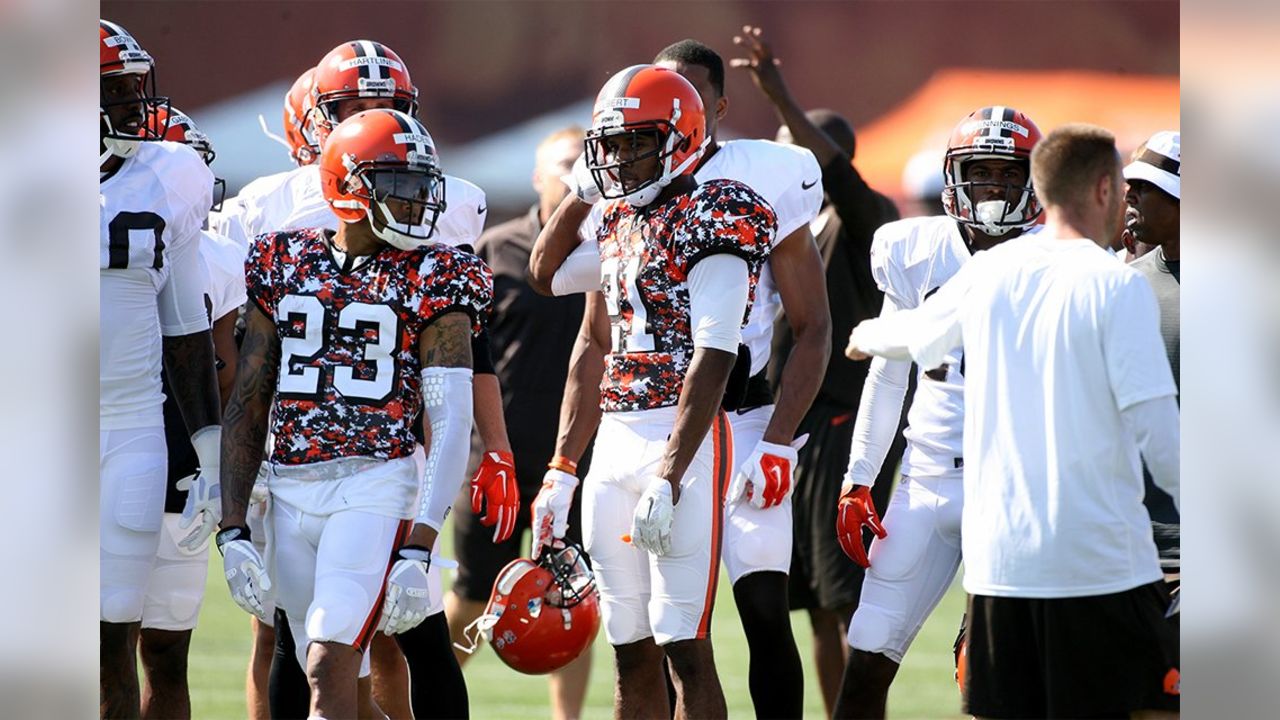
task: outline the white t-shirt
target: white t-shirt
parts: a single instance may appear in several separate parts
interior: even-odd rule
[[[776,214],[778,226],[773,242],[774,246],[800,227],[807,225],[817,216],[823,202],[822,172],[812,152],[803,147],[755,139],[741,139],[722,143],[717,151],[694,175],[699,184],[716,179],[736,180],[750,187],[767,201]],[[765,369],[770,356],[773,325],[781,309],[780,299],[767,262],[756,287],[754,301],[747,322],[741,333],[741,340],[751,351],[751,374],[755,375]],[[598,201],[580,229],[580,235],[588,242],[595,238],[607,203]]]
[[[313,164],[256,179],[245,186],[237,196],[226,201],[221,212],[210,215],[210,228],[247,248],[254,238],[265,233],[307,228],[337,229],[339,221],[323,196],[318,166]],[[483,229],[488,214],[484,190],[466,180],[444,175],[446,210],[438,218],[432,240],[456,247],[474,246]]]
[[[163,398],[160,379],[162,361],[161,337],[193,334],[209,328],[204,300],[205,278],[199,255],[200,230],[212,201],[213,176],[195,150],[178,143],[159,141],[141,143],[136,153],[100,185],[100,428],[106,430],[163,426]]]
[[[966,359],[965,387],[963,548],[966,592],[980,595],[1047,598],[1099,595],[1127,590],[1162,578],[1143,498],[1144,491],[1137,445],[1120,412],[1140,402],[1177,394],[1159,331],[1159,309],[1147,280],[1088,239],[1059,240],[1041,234],[1012,240],[974,257],[948,284],[918,310],[897,319],[892,334],[906,338],[910,354],[924,367],[935,364],[963,343]]]

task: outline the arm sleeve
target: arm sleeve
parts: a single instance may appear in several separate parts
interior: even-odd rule
[[[592,240],[582,242],[565,260],[552,278],[552,291],[555,297],[601,290],[601,267],[598,243]]]
[[[905,360],[893,360],[877,357],[872,360],[861,395],[855,423],[845,481],[860,485],[873,486],[897,433],[903,405],[908,388],[911,363]],[[887,296],[880,317],[887,317],[898,310]]]
[[[1134,271],[1128,271],[1115,292],[1108,297],[1103,325],[1103,350],[1109,382],[1117,407],[1121,411],[1139,402],[1167,395],[1175,396],[1177,392],[1160,329],[1159,309],[1154,293],[1146,279]]]
[[[1176,508],[1180,510],[1180,442],[1179,409],[1173,395],[1166,395],[1132,404],[1120,412],[1126,427],[1133,433],[1140,451],[1155,484],[1170,495]]]
[[[201,224],[208,207],[206,203],[198,213],[193,210],[188,211],[175,231],[169,256],[170,268],[169,275],[157,298],[158,312],[162,336],[179,336],[193,334],[210,328],[209,320],[204,301],[208,275],[200,256]],[[196,199],[197,204],[210,198],[211,191],[205,193],[203,200]]]
[[[941,365],[947,353],[961,345],[963,341],[959,314],[954,308],[931,306],[932,297],[919,308],[898,313],[890,317],[880,317],[865,321],[853,329],[851,341],[856,347],[871,355],[899,361],[915,360],[922,368],[931,369]]]
[[[458,494],[465,479],[469,454],[471,430],[473,422],[473,370],[461,368],[427,367],[422,373],[423,410],[430,424],[431,436],[424,471],[420,480],[419,507],[414,521],[440,531],[454,499]]]
[[[705,258],[693,267],[688,276],[691,327],[694,348],[713,348],[736,355],[741,336],[741,329],[746,312],[749,280],[747,262],[739,256],[728,254],[718,254]]]

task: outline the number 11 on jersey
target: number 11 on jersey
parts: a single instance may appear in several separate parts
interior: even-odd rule
[[[640,257],[629,257],[624,266],[616,256],[602,260],[602,274],[606,305],[611,325],[611,353],[618,354],[636,352],[654,352],[656,348],[655,337],[649,333],[647,311],[637,285],[640,267]],[[625,294],[625,308],[622,302]]]

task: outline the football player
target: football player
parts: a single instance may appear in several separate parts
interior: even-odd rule
[[[778,226],[747,326],[743,329],[738,361],[724,399],[739,455],[733,464],[737,469],[725,509],[723,555],[750,647],[762,662],[753,664],[753,701],[760,716],[797,718],[803,710],[803,675],[790,624],[787,581],[792,552],[791,472],[801,440],[794,440],[795,429],[817,393],[830,352],[830,315],[825,303],[825,272],[808,226],[822,205],[821,170],[810,150],[763,140],[716,141],[716,130],[729,105],[724,95],[724,63],[718,54],[701,43],[685,39],[659,52],[654,63],[682,74],[696,89],[705,109],[707,146],[693,172],[698,183],[721,179],[741,181],[763,196],[776,213]],[[577,484],[573,467],[582,449],[561,444],[543,483],[549,495],[540,504],[558,539],[569,508],[561,488]],[[795,334],[795,347],[786,364],[777,406],[765,375],[773,326],[781,304]],[[609,347],[589,348],[581,343],[573,360],[586,379]],[[603,204],[594,209],[583,227],[583,237],[591,239],[603,218]],[[576,389],[589,386],[572,380],[567,389],[566,408],[576,405]],[[584,319],[583,338],[590,338]]]
[[[217,537],[233,598],[244,610],[262,617],[261,593],[270,582],[245,522],[250,492],[262,461],[269,423],[274,439],[268,472],[278,603],[284,610],[311,687],[310,716],[328,717],[365,716],[375,710],[357,678],[374,632],[399,633],[420,624],[439,600],[439,587],[428,576],[436,537],[464,478],[472,418],[471,339],[490,303],[492,283],[488,269],[476,256],[431,240],[444,205],[444,184],[433,142],[420,121],[398,110],[376,109],[359,112],[328,130],[318,166],[324,197],[342,222],[336,231],[319,228],[270,233],[256,238],[245,264],[249,309],[223,454],[228,480],[223,496],[224,524]],[[412,425],[420,412],[429,451],[421,472]]]
[[[209,480],[198,474],[199,460],[186,432],[181,415],[165,372],[161,377],[165,395],[164,412],[168,465],[163,527],[157,559],[146,591],[138,650],[143,667],[142,712],[143,718],[189,718],[191,713],[187,676],[187,664],[191,634],[197,621],[206,586],[209,536],[198,542],[184,542],[198,511],[196,504],[202,489],[191,492],[190,487]],[[244,251],[229,239],[206,230],[201,232],[199,255],[207,274],[203,297],[212,330],[221,403],[229,397],[238,352],[233,329],[245,300]],[[216,155],[208,138],[187,115],[175,109],[153,108],[149,131],[169,140],[186,144],[198,152],[209,166]]]
[[[901,478],[881,524],[869,494],[898,426],[912,363],[874,358],[861,397],[847,471],[838,503],[837,534],[847,555],[867,570],[859,603],[848,627],[850,653],[835,711],[835,717],[883,717],[889,688],[913,639],[953,581],[961,559],[960,526],[963,497],[963,355],[955,351],[940,368],[921,368],[905,434],[908,444],[900,469]],[[943,161],[945,215],[905,219],[882,226],[874,236],[871,254],[872,273],[885,296],[881,317],[918,306],[952,277],[972,255],[1030,231],[1042,212],[1030,182],[1029,156],[1042,134],[1028,116],[1010,107],[995,106],[978,109],[960,121],[951,135]],[[877,534],[868,553],[863,546],[862,533],[864,525]]]
[[[393,50],[375,41],[357,40],[340,44],[324,56],[312,70],[300,77],[285,99],[286,132],[299,168],[254,180],[232,199],[216,221],[228,236],[247,242],[262,233],[313,227],[337,229],[337,219],[322,193],[319,167],[306,161],[324,144],[335,125],[359,111],[374,108],[389,108],[416,115],[418,94],[405,63]],[[466,706],[465,687],[456,660],[446,661],[444,654],[452,655],[441,593],[434,594],[429,620],[393,641],[385,636],[374,638],[372,655],[378,675],[374,690],[382,707],[396,715],[409,716],[409,681],[400,650],[411,668],[417,668],[419,677],[448,675],[454,680],[437,686],[428,698],[428,686],[420,682],[413,694],[416,715],[423,718],[441,709]],[[444,203],[431,240],[471,251],[488,217],[484,191],[465,180],[445,174],[442,189]],[[510,458],[510,448],[503,416],[500,391],[491,360],[485,332],[476,338],[472,356],[475,363],[474,404],[477,430],[490,456]],[[476,491],[487,500],[482,524],[495,527],[495,543],[504,540],[513,533],[519,498],[513,471],[498,462],[483,462],[475,477]],[[297,695],[303,687],[299,668],[275,667],[271,683],[287,686],[271,695],[278,700]],[[261,665],[272,657],[285,658],[288,653],[269,654],[265,629],[258,630],[254,654],[259,679],[262,675]],[[440,686],[457,689],[460,694],[448,703],[441,703]],[[261,703],[260,679],[250,688],[250,706]],[[439,583],[439,567],[431,571],[434,585]],[[281,636],[279,643],[287,646],[291,639]]]
[[[577,165],[577,193],[566,198],[543,229],[531,255],[530,282],[539,292],[591,292],[586,309],[591,343],[608,348],[598,406],[578,387],[575,406],[562,414],[564,444],[580,453],[598,424],[594,460],[583,489],[583,533],[599,585],[606,635],[615,652],[617,687],[615,714],[620,717],[667,717],[670,712],[663,669],[669,661],[677,689],[676,717],[725,717],[726,707],[712,657],[709,626],[718,573],[725,492],[732,466],[732,432],[721,405],[759,277],[777,230],[776,216],[766,199],[742,183],[718,178],[700,184],[693,172],[709,141],[701,97],[687,79],[669,68],[639,64],[615,74],[598,93],[584,156]],[[567,506],[577,483],[568,464],[548,481],[534,507],[539,528],[535,552],[568,522],[564,513],[547,514],[548,507]],[[579,247],[579,229],[599,195],[606,199],[593,241]]]
[[[199,259],[200,230],[212,202],[213,176],[197,153],[185,145],[165,141],[145,123],[151,108],[168,104],[155,94],[152,58],[125,29],[112,22],[100,21],[100,706],[103,717],[135,717],[140,714],[136,646],[147,587],[155,564],[163,524],[167,459],[160,374],[162,366],[169,371],[170,387],[195,450],[200,470],[195,512],[183,542],[198,547],[217,525],[218,454],[221,433],[219,400],[213,348],[203,298],[205,281]]]

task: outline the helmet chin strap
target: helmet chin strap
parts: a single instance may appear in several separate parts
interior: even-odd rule
[[[411,251],[428,244],[429,239],[434,232],[434,228],[422,235],[413,235],[412,228],[424,228],[424,225],[412,225],[396,222],[392,214],[382,201],[374,201],[376,206],[383,215],[383,227],[379,228],[373,219],[371,210],[365,212],[372,230],[377,237],[400,250]]]
[[[489,639],[490,632],[501,617],[496,614],[483,614],[464,628],[463,635],[467,643],[466,645],[457,642],[453,643],[454,647],[470,655],[478,649],[481,637]]]
[[[710,140],[709,136],[704,138],[696,151],[692,153],[674,168],[665,171],[661,177],[653,183],[643,188],[625,196],[628,203],[635,207],[643,207],[652,203],[662,191],[674,178],[678,177],[701,157]],[[675,132],[673,130],[668,139],[668,161],[674,145]]]

